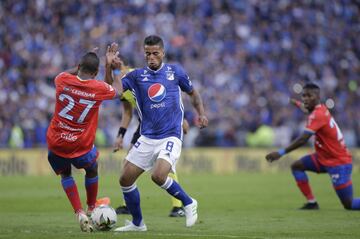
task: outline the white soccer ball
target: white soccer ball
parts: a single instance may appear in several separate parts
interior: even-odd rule
[[[108,205],[100,205],[94,209],[91,215],[92,224],[96,230],[105,231],[111,230],[115,225],[117,221],[117,215],[114,209]]]

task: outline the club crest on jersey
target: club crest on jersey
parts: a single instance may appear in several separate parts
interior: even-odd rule
[[[148,97],[149,97],[151,101],[155,102],[159,102],[163,100],[165,98],[166,94],[166,89],[163,85],[159,83],[155,83],[150,86],[148,90]]]
[[[171,81],[174,80],[174,72],[172,71],[166,71],[166,78]]]

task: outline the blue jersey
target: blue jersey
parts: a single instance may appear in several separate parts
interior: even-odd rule
[[[162,139],[168,137],[174,136],[182,140],[183,132],[182,127],[183,121],[184,109],[181,97],[181,91],[189,93],[193,90],[192,84],[188,76],[180,65],[170,64],[163,64],[156,72],[147,67],[137,69],[124,76],[122,80],[124,91],[130,90],[136,99],[136,105],[141,122],[140,134],[152,139]]]

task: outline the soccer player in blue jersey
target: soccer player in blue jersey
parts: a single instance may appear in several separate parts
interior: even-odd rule
[[[126,222],[125,226],[114,229],[118,232],[135,231],[146,231],[147,228],[143,220],[140,204],[140,195],[136,185],[137,178],[145,171],[152,169],[151,178],[158,185],[183,203],[186,220],[186,226],[190,227],[194,225],[197,219],[197,201],[189,196],[181,187],[178,183],[171,179],[168,175],[171,171],[175,172],[175,165],[180,156],[183,136],[183,132],[182,128],[184,109],[181,99],[181,91],[185,92],[191,97],[191,101],[199,116],[199,127],[204,129],[208,124],[208,120],[205,113],[201,97],[197,90],[195,90],[188,76],[180,65],[163,63],[165,54],[163,40],[158,36],[152,35],[145,38],[144,43],[145,58],[147,63],[147,67],[137,69],[129,73],[122,78],[123,90],[131,90],[136,99],[136,106],[141,119],[140,132],[141,136],[126,156],[120,181],[121,186],[126,204],[134,220]],[[111,66],[108,65],[106,71],[108,77],[111,77]],[[116,70],[112,72],[115,76],[121,73]]]
[[[123,140],[133,115],[133,109],[136,108],[136,100],[130,90],[126,90],[128,91],[123,92],[121,99],[122,103],[122,117],[117,137],[115,141],[114,153],[123,147]],[[185,217],[185,213],[183,207],[182,202],[175,198],[171,197],[172,208],[170,212],[169,217]],[[123,56],[119,55],[119,59],[121,64],[119,77],[121,78],[128,73],[135,69],[128,66],[127,61]],[[130,214],[124,200],[115,210],[117,214]],[[130,149],[137,141],[140,136],[140,123],[132,137],[131,142]],[[185,135],[188,132],[190,125],[184,117],[183,124],[183,131]],[[178,173],[174,172],[169,174],[169,176],[178,183],[179,183],[177,174]],[[97,200],[98,204],[109,202],[109,198],[102,198]],[[110,51],[113,47],[114,52],[118,47],[118,46],[115,42],[114,45],[110,46]],[[114,82],[105,82],[111,84]],[[106,80],[111,80],[110,78]]]

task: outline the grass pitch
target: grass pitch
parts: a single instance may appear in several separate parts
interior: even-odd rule
[[[167,194],[152,183],[148,174],[143,175],[138,183],[141,195],[143,214],[149,232],[117,234],[113,232],[98,232],[90,234],[81,232],[70,206],[60,185],[59,177],[54,176],[38,177],[0,177],[0,238],[135,238],[253,238],[360,238],[360,211],[347,211],[343,209],[332,188],[328,175],[318,175],[310,174],[310,180],[313,186],[313,190],[322,208],[318,211],[301,211],[296,209],[304,203],[304,199],[296,187],[290,172],[274,174],[250,173],[239,173],[235,175],[216,175],[208,174],[180,175],[181,184],[199,203],[199,222],[192,228],[186,228],[184,218],[169,218],[168,214],[171,207],[171,203]],[[121,198],[121,193],[117,181],[118,175],[100,175],[99,197],[108,196],[112,199],[112,206],[116,207]],[[85,203],[84,179],[82,175],[75,175],[84,205]],[[353,181],[356,195],[360,197],[360,175],[354,174]],[[125,216],[118,216],[117,226],[122,226]]]

